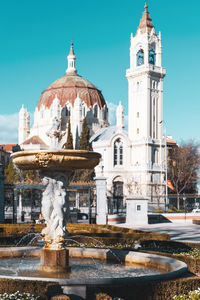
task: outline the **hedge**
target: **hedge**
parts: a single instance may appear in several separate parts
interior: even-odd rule
[[[86,290],[86,300],[92,300],[108,299],[110,300],[116,298],[121,298],[124,300],[166,300],[173,299],[173,296],[184,293],[187,294],[191,290],[197,289],[200,285],[200,277],[188,277],[175,280],[165,281],[160,282],[158,281],[154,281],[148,282],[144,280],[139,280],[129,285],[122,286],[118,285],[110,286],[88,286]],[[17,289],[21,292],[28,292],[37,296],[41,296],[42,299],[51,299],[57,295],[59,300],[62,294],[62,288],[58,284],[51,282],[41,282],[43,281],[8,279],[0,279],[0,293],[14,293]],[[71,300],[76,298],[71,298]],[[70,300],[70,294],[69,297]]]

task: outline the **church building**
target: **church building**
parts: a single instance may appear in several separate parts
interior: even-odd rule
[[[19,116],[18,142],[24,150],[35,149],[48,149],[51,144],[51,138],[48,133],[53,125],[55,119],[59,120],[61,130],[63,134],[59,144],[60,149],[66,141],[66,136],[68,120],[70,120],[74,144],[75,148],[78,143],[78,138],[80,135],[84,118],[86,117],[88,125],[90,129],[90,134],[92,135],[102,127],[108,126],[108,111],[106,102],[100,90],[99,90],[87,80],[77,74],[75,63],[76,59],[73,48],[72,42],[69,54],[67,58],[68,62],[68,67],[64,76],[58,79],[53,83],[44,91],[43,91],[39,100],[34,113],[34,122],[32,127],[30,130],[30,116],[26,109],[22,105]]]
[[[130,65],[126,72],[126,77],[128,81],[128,132],[124,127],[124,112],[121,102],[116,111],[116,126],[109,126],[108,119],[108,111],[106,102],[101,92],[87,80],[78,75],[75,64],[76,59],[72,43],[68,58],[68,67],[64,76],[54,82],[42,94],[35,109],[33,126],[30,130],[30,118],[28,112],[22,107],[19,114],[19,143],[23,149],[47,149],[51,144],[51,138],[48,133],[54,119],[58,119],[63,136],[60,142],[60,148],[66,140],[66,130],[68,119],[70,119],[74,143],[76,147],[81,130],[82,123],[85,116],[90,130],[93,150],[100,153],[102,157],[100,164],[95,168],[96,176],[105,176],[107,183],[107,195],[111,202],[115,199],[121,199],[119,206],[124,206],[126,197],[131,195],[149,198],[149,209],[156,207],[164,208],[166,185],[166,165],[165,161],[166,141],[163,137],[163,82],[166,72],[162,65],[162,57],[161,34],[157,34],[152,22],[146,1],[144,11],[135,35],[131,34],[130,49]]]

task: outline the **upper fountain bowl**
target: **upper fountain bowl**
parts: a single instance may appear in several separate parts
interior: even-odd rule
[[[14,153],[11,155],[13,162],[19,169],[24,170],[44,170],[46,169],[54,171],[63,171],[81,169],[91,169],[98,165],[101,156],[99,153],[83,150],[40,150],[40,151],[37,150],[33,151],[21,151]]]

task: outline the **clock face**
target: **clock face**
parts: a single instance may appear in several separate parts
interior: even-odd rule
[[[141,49],[140,49],[137,54],[137,66],[139,66],[143,64],[144,64],[144,51]]]
[[[151,64],[155,65],[155,53],[153,49],[150,49],[149,52],[149,64]]]

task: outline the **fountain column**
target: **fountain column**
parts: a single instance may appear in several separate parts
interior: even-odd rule
[[[66,193],[70,176],[72,171],[78,169],[93,169],[99,162],[101,155],[97,153],[84,150],[67,150],[63,149],[61,150],[57,150],[23,151],[17,152],[12,154],[13,162],[19,169],[26,170],[38,170],[40,174],[44,187],[45,187],[42,196],[42,206],[41,211],[46,222],[46,226],[42,232],[45,245],[42,251],[39,269],[42,271],[54,273],[65,273],[70,271],[69,262],[69,255],[68,251],[65,247],[65,239],[68,235],[66,225],[69,220],[69,204],[68,197]]]
[[[45,189],[42,195],[42,207],[41,211],[44,218],[46,222],[46,227],[42,231],[43,238],[45,245],[42,252],[39,269],[43,271],[52,272],[67,272],[70,270],[69,263],[69,253],[67,249],[65,249],[64,240],[68,236],[68,232],[66,228],[67,222],[69,219],[69,207],[68,196],[66,192],[68,185],[71,172],[70,171],[66,172],[51,172],[42,170],[44,171],[40,171],[40,175],[42,179],[42,182],[45,187]]]

